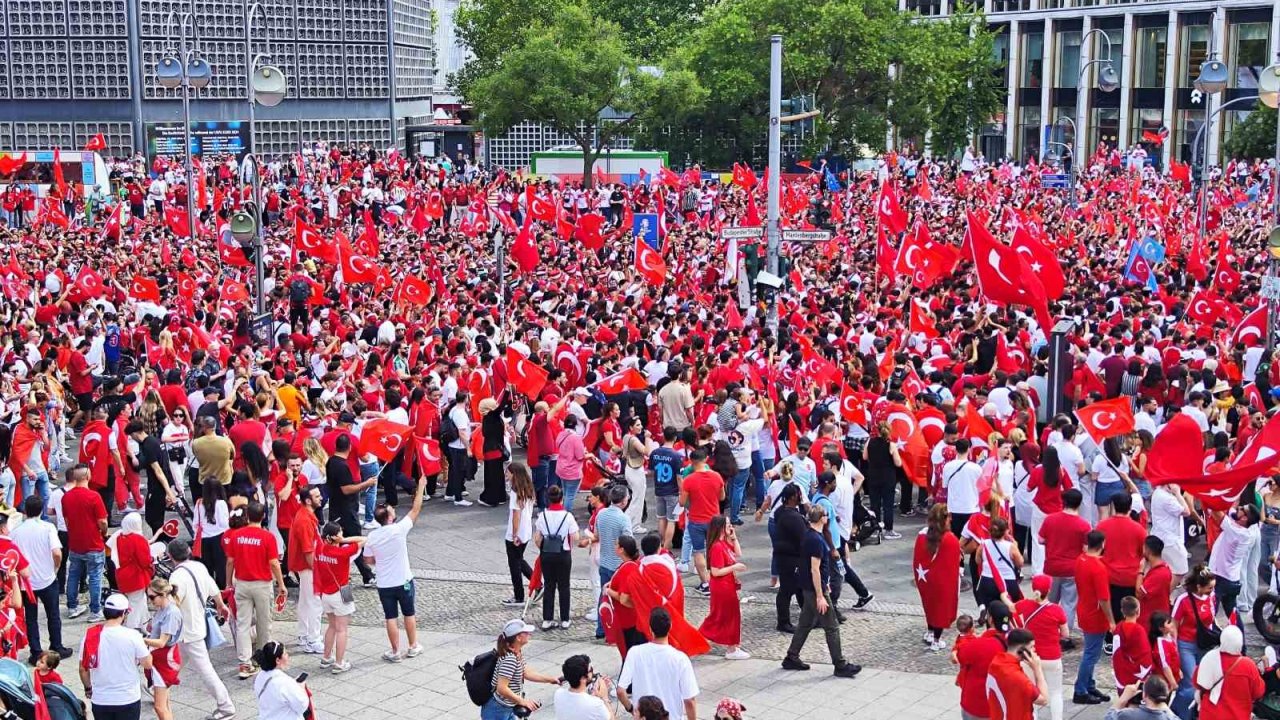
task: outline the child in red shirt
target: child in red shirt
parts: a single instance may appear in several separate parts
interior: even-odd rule
[[[956,620],[957,637],[954,643],[951,655],[951,663],[959,665],[957,654],[964,643],[971,641],[975,638],[973,617],[962,613]],[[955,686],[963,687],[965,671],[962,665],[956,676]]]
[[[62,657],[56,652],[51,650],[46,650],[40,656],[35,667],[35,671],[43,684],[52,683],[65,684],[63,679],[56,670]]]
[[[1153,663],[1151,646],[1146,631],[1137,621],[1140,613],[1140,604],[1136,597],[1126,596],[1121,602],[1121,612],[1123,619],[1116,624],[1114,634],[1115,642],[1112,660],[1114,673],[1117,684],[1117,692],[1123,692],[1125,687],[1141,682],[1152,670]]]

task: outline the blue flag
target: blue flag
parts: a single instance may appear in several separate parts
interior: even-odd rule
[[[1158,238],[1153,235],[1149,235],[1140,242],[1136,244],[1138,254],[1145,259],[1151,264],[1162,262],[1165,258],[1166,253],[1165,248]]]
[[[827,189],[832,192],[839,192],[842,188],[841,184],[829,167],[825,167],[824,172]]]

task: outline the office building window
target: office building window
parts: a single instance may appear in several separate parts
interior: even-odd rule
[[[1029,88],[1037,88],[1042,87],[1043,55],[1043,33],[1039,32],[1025,34],[1022,39],[1022,61],[1020,87]]]
[[[1118,145],[1119,133],[1119,108],[1094,108],[1092,115],[1092,146],[1084,149],[1087,155],[1091,155],[1101,142],[1109,148],[1114,148]]]
[[[993,38],[993,58],[1002,66],[1002,80],[1004,85],[1009,86],[1010,75],[1009,60],[1010,40],[1008,31],[1007,30],[997,35]]]
[[[1269,22],[1239,24],[1231,26],[1231,50],[1229,59],[1235,79],[1234,86],[1241,88],[1255,88],[1262,69],[1267,66],[1269,57],[1268,48]]]
[[[1184,26],[1182,33],[1179,61],[1180,67],[1179,87],[1191,87],[1194,80],[1198,75],[1200,65],[1207,59],[1210,39],[1210,27],[1206,25]]]
[[[1020,109],[1018,134],[1019,144],[1017,157],[1024,160],[1029,157],[1039,158],[1041,154],[1041,116],[1039,107],[1024,107]]]
[[[1193,143],[1204,122],[1204,109],[1177,110],[1177,120],[1174,132],[1176,143],[1176,155],[1181,162],[1188,163],[1193,159]]]
[[[1137,29],[1137,51],[1135,69],[1134,86],[1140,88],[1163,88],[1165,84],[1166,50],[1167,42],[1167,27],[1153,27]]]
[[[1080,64],[1081,41],[1082,33],[1077,31],[1058,32],[1057,80],[1054,87],[1065,88],[1077,88]]]
[[[1155,138],[1161,135],[1164,126],[1163,109],[1157,108],[1146,108],[1142,109],[1134,109],[1130,116],[1131,123],[1130,136],[1131,143],[1148,142],[1147,146],[1162,145],[1164,141],[1156,143]],[[1149,142],[1146,137],[1152,138]]]

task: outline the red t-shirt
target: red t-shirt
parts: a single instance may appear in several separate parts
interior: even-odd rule
[[[1151,647],[1146,633],[1138,623],[1126,620],[1117,624],[1114,635],[1114,653],[1112,657],[1113,668],[1118,688],[1139,682],[1151,669],[1153,664]]]
[[[1090,523],[1079,516],[1058,511],[1044,519],[1039,536],[1044,545],[1045,558],[1044,563],[1044,573],[1054,577],[1072,577],[1075,571],[1075,561],[1083,552],[1087,535],[1091,529]]]
[[[1238,720],[1251,717],[1253,702],[1262,697],[1265,692],[1265,686],[1257,667],[1251,658],[1223,653],[1221,659],[1224,676],[1222,680],[1222,688],[1218,703],[1212,703],[1208,692],[1201,694],[1199,720]]]
[[[1160,637],[1153,651],[1153,673],[1162,674],[1164,668],[1169,668],[1175,685],[1182,677],[1182,671],[1176,639],[1172,638]]]
[[[1110,600],[1110,586],[1108,580],[1107,568],[1100,557],[1083,554],[1076,561],[1074,577],[1076,581],[1079,600],[1077,607],[1077,624],[1083,632],[1096,633],[1106,632],[1109,628],[1108,616],[1109,612],[1102,609],[1098,603]]]
[[[1113,585],[1134,588],[1141,563],[1143,545],[1147,535],[1145,528],[1127,515],[1117,515],[1101,522],[1096,528],[1107,537],[1102,556],[1108,571],[1108,582]]]
[[[640,579],[638,562],[629,561],[622,564],[615,573],[609,582],[610,587],[617,592],[634,596],[634,586]],[[634,607],[628,607],[619,602],[614,602],[614,625],[621,629],[634,628],[637,624],[637,617]]]
[[[245,466],[243,454],[240,450],[245,443],[251,443],[261,446],[268,435],[266,426],[259,420],[238,420],[228,431],[227,436],[234,446],[236,451],[233,467],[238,470],[243,470]]]
[[[990,720],[1032,720],[1034,716],[1034,702],[1039,696],[1039,689],[1027,676],[1022,668],[1018,657],[1008,652],[1000,652],[991,660],[984,684],[988,711]]]
[[[1177,639],[1182,641],[1196,643],[1197,625],[1195,615],[1199,615],[1201,624],[1209,628],[1215,621],[1217,604],[1216,597],[1212,594],[1202,597],[1184,593],[1174,602],[1172,615],[1177,627]]]
[[[313,511],[298,504],[290,528],[287,547],[288,571],[296,573],[314,568],[309,566],[305,558],[305,553],[315,553],[318,540],[318,521]]]
[[[1059,484],[1054,487],[1047,486],[1044,481],[1044,469],[1042,465],[1032,469],[1028,479],[1028,491],[1034,494],[1033,502],[1046,516],[1063,510],[1062,494],[1073,487],[1071,480],[1065,470],[1060,468]]]
[[[69,382],[72,393],[76,395],[91,393],[93,389],[93,381],[92,376],[84,373],[89,367],[84,354],[78,350],[73,350],[69,355],[67,368],[69,376]]]
[[[1035,651],[1043,660],[1059,660],[1062,656],[1060,641],[1060,627],[1067,623],[1067,618],[1062,608],[1054,602],[1042,604],[1030,599],[1025,599],[1014,603],[1017,613],[1022,619],[1022,626],[1035,636]]]
[[[294,518],[301,507],[301,503],[298,498],[299,483],[306,480],[300,477],[294,480],[292,489],[284,499],[279,499],[279,494],[289,480],[286,472],[278,470],[271,475],[274,490],[277,494],[278,506],[277,524],[280,529],[287,531],[291,529]]]
[[[247,526],[236,533],[229,543],[228,555],[234,562],[234,581],[269,581],[273,579],[269,561],[278,559],[279,555],[275,537],[268,531],[258,526]]]
[[[312,578],[315,591],[319,596],[337,593],[341,587],[345,586],[349,583],[350,559],[360,552],[360,546],[354,543],[331,544],[326,542],[320,542],[316,548],[316,568]]]
[[[1162,562],[1150,568],[1144,578],[1139,592],[1141,604],[1139,619],[1139,625],[1144,628],[1150,628],[1149,619],[1155,612],[1171,613],[1172,572],[1166,563]]]
[[[99,494],[87,488],[81,487],[74,487],[65,493],[62,503],[62,509],[68,530],[68,551],[81,554],[93,552],[103,552],[106,548],[98,525],[99,521],[107,519],[105,507]]]
[[[682,486],[688,495],[688,521],[701,524],[709,523],[712,518],[719,513],[719,502],[724,489],[724,480],[716,471],[704,470],[691,473],[685,479]]]
[[[989,713],[989,707],[986,695],[986,686],[989,667],[996,656],[1004,653],[1004,647],[997,630],[988,629],[983,635],[969,640],[956,647],[956,659],[961,668],[962,681],[960,706],[963,710],[978,717],[986,717]]]

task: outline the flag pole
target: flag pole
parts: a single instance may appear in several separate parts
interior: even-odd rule
[[[767,220],[766,224],[767,244],[766,265],[769,272],[775,276],[779,274],[780,231],[779,227],[780,189],[780,141],[782,66],[782,35],[774,34],[770,38],[769,122],[768,131],[768,159]],[[779,326],[777,288],[769,294],[767,326],[776,336]]]
[[[505,281],[506,270],[505,265],[505,240],[502,230],[498,229],[494,234],[494,252],[498,289],[499,324],[497,339],[499,344],[503,343],[506,327],[506,299],[507,289]]]

